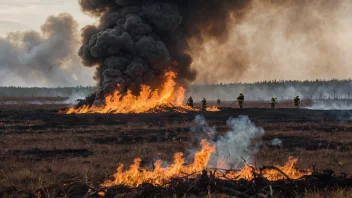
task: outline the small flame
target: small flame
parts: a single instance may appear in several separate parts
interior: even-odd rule
[[[161,87],[161,89],[152,90],[150,86],[145,85],[141,85],[141,90],[138,96],[133,95],[131,90],[128,90],[125,94],[115,90],[113,94],[106,96],[105,101],[105,105],[101,106],[94,106],[84,105],[78,108],[70,108],[66,110],[58,112],[61,114],[67,114],[102,113],[132,113],[155,112],[164,112],[172,109],[177,112],[200,111],[200,108],[193,108],[182,104],[183,100],[184,101],[186,90],[184,87],[177,85],[175,80],[177,73],[171,71],[165,72],[165,81]],[[220,111],[215,107],[211,107],[206,109],[209,111]]]
[[[288,160],[284,166],[280,166],[278,165],[274,167],[280,170],[284,173],[291,179],[298,179],[302,177],[302,176],[309,175],[311,174],[311,170],[301,171],[297,169],[294,168],[294,166],[298,160],[298,159],[291,156],[290,156]],[[233,178],[250,180],[254,178],[253,174],[253,170],[254,166],[252,165],[245,165],[240,171],[236,172],[227,173],[226,176],[228,178]],[[264,169],[262,173],[261,172],[262,176],[271,181],[274,181],[282,179],[286,179],[286,177],[276,170],[267,168],[269,169]],[[260,173],[259,169],[255,171],[256,174],[260,174]]]
[[[128,170],[123,171],[123,166],[121,163],[113,176],[114,180],[107,180],[100,186],[104,187],[108,187],[116,185],[124,185],[132,187],[136,187],[144,183],[150,183],[154,185],[166,185],[172,178],[200,174],[207,168],[210,157],[212,153],[215,153],[216,149],[215,145],[211,146],[207,140],[202,140],[200,144],[202,147],[201,151],[196,152],[194,156],[194,162],[188,165],[184,165],[185,160],[182,153],[176,153],[174,156],[174,163],[171,165],[166,167],[162,167],[162,161],[159,160],[154,163],[154,170],[149,170],[140,167],[141,159],[139,158],[134,159],[134,163],[130,166]],[[291,156],[285,166],[275,166],[292,179],[297,179],[305,175],[311,174],[311,171],[304,172],[293,168],[294,164],[298,161]],[[246,165],[239,171],[226,173],[225,177],[231,179],[241,179],[241,178],[249,180],[253,178],[253,170],[250,165]],[[266,178],[273,181],[285,178],[276,170],[271,170],[267,169],[262,172],[262,175]],[[216,176],[223,177],[224,175],[216,172]],[[223,158],[217,164],[221,166],[222,162]]]
[[[211,107],[207,107],[206,110],[212,112],[216,112],[221,111],[217,108],[219,107],[213,106]]]
[[[215,145],[211,146],[209,142],[203,139],[201,142],[202,149],[194,154],[194,162],[188,165],[184,165],[185,160],[182,153],[176,153],[174,156],[174,163],[170,166],[163,168],[161,166],[163,161],[159,160],[154,163],[154,170],[150,171],[144,168],[140,168],[141,159],[139,158],[134,159],[134,163],[131,165],[129,170],[123,172],[123,167],[122,163],[117,169],[117,171],[113,176],[115,180],[106,180],[102,186],[106,187],[123,184],[128,186],[135,187],[144,183],[151,183],[155,185],[162,185],[170,181],[171,178],[184,176],[189,174],[198,173],[205,169],[209,160],[211,153],[215,152]]]

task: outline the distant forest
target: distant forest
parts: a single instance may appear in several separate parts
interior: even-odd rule
[[[243,92],[247,100],[266,100],[274,96],[280,99],[291,99],[294,95],[299,95],[303,98],[310,99],[352,99],[352,79],[347,79],[345,80],[330,80],[298,81],[276,81],[276,80],[251,83],[237,83],[223,84],[223,83],[211,85],[192,85],[188,90],[187,97],[191,95],[195,100],[199,100],[204,97],[211,100],[215,100],[219,98],[223,100],[234,100],[240,92]],[[35,87],[31,88],[23,87],[0,87],[0,97],[70,97],[81,98],[95,91],[96,87],[89,87],[78,86],[76,87],[59,87],[55,88]]]
[[[308,81],[310,80],[302,81],[288,81],[280,80],[264,81],[252,83],[237,83],[223,84],[223,83],[212,85],[193,85],[188,91],[188,95],[190,95],[197,100],[198,100],[204,97],[213,100],[219,98],[223,100],[234,100],[241,91],[245,95],[246,99],[253,100],[267,100],[274,96],[282,100],[291,100],[295,95],[299,95],[301,98],[310,99],[352,99],[352,79],[347,79],[345,80],[320,80]]]
[[[72,87],[57,87],[53,88],[37,87],[16,87],[10,86],[12,87],[0,87],[0,97],[72,97],[78,95],[86,96],[86,95],[95,91],[96,87],[87,86],[87,87],[82,86]]]

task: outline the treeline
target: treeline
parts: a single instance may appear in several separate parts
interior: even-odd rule
[[[286,99],[290,100],[293,96],[298,95],[302,98],[317,100],[316,99],[326,100],[329,99],[352,99],[352,79],[340,80],[334,79],[332,80],[316,80],[312,81],[308,80],[305,81],[279,80],[264,81],[252,83],[229,83],[227,84],[223,83],[211,85],[192,85],[187,92],[187,97],[191,95],[195,100],[199,100],[204,97],[211,100],[215,100],[219,98],[223,100],[234,100],[240,92],[243,92],[247,100],[266,100],[274,96],[280,99]],[[91,86],[84,87],[82,86],[75,87],[59,87],[55,88],[35,87],[30,88],[24,87],[0,87],[0,97],[71,97],[77,95],[83,97],[95,91],[97,87]]]
[[[96,88],[97,87],[89,86],[65,87],[45,88],[47,87],[16,87],[12,86],[10,87],[0,87],[0,97],[71,97],[75,95],[81,95],[83,96],[93,92]]]
[[[252,83],[234,82],[236,83],[220,83],[216,85],[237,85],[242,84],[247,85],[266,84],[291,84],[289,83],[296,84],[310,84],[314,83],[318,84],[335,83],[341,83],[352,82],[352,79],[350,78],[348,79],[343,79],[341,80],[337,79],[325,80],[321,79],[311,80],[306,80],[302,81],[296,80],[271,80],[259,81]]]
[[[318,99],[322,100],[331,99],[352,99],[352,79],[340,80],[334,79],[332,80],[316,80],[312,81],[308,80],[304,81],[292,81],[278,80],[264,81],[252,83],[231,83],[227,84],[223,83],[212,85],[193,85],[189,90],[187,95],[191,95],[198,100],[203,97],[213,100],[219,98],[225,100],[234,100],[240,92],[244,93],[247,99],[252,100],[267,100],[273,96],[280,99],[291,100],[295,95],[299,95],[301,98],[317,100]]]

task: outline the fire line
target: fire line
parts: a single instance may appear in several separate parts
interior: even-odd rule
[[[182,153],[174,153],[174,163],[167,167],[162,167],[162,162],[160,159],[154,163],[154,170],[149,170],[140,167],[141,159],[139,158],[135,158],[133,163],[128,170],[123,171],[124,166],[121,164],[118,166],[117,171],[113,176],[114,180],[107,180],[100,186],[104,187],[108,187],[116,185],[124,185],[132,187],[136,187],[144,183],[150,183],[154,185],[165,185],[173,178],[181,177],[183,176],[192,174],[197,175],[201,174],[203,170],[207,168],[210,157],[212,153],[215,153],[216,149],[215,145],[211,145],[207,140],[203,139],[200,144],[202,146],[201,150],[195,153],[193,163],[188,165],[184,165],[185,160]],[[283,166],[275,166],[292,179],[297,179],[301,177],[313,173],[309,170],[305,171],[301,171],[294,168],[297,159],[290,156],[288,162]],[[253,179],[253,165],[246,165],[238,171],[226,173],[226,178],[233,179],[244,179],[249,180]],[[275,170],[266,169],[261,174],[269,180],[274,181],[286,178],[284,176]],[[223,177],[218,172],[216,177]]]
[[[90,105],[83,105],[82,107],[76,108],[73,107],[59,112],[61,114],[74,114],[97,113],[110,113],[114,114],[123,113],[146,113],[161,112],[174,111],[179,112],[198,111],[201,109],[197,108],[193,108],[182,104],[185,97],[186,89],[182,86],[177,85],[175,79],[178,73],[170,71],[166,71],[164,75],[165,81],[161,86],[161,88],[159,89],[152,90],[150,86],[145,85],[141,85],[141,90],[138,96],[133,95],[131,90],[129,90],[125,93],[122,93],[116,90],[115,90],[113,94],[105,97],[105,104],[101,106]],[[216,107],[208,107],[206,111],[221,111]]]

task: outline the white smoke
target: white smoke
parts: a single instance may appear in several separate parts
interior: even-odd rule
[[[311,107],[308,107],[308,109],[323,110],[351,110],[352,108],[352,101],[348,100],[340,100],[342,101],[336,100],[323,100],[319,101],[313,101],[313,103]]]
[[[279,138],[275,138],[271,141],[271,145],[273,146],[277,146],[281,147],[282,145],[282,140],[278,139]]]
[[[195,125],[191,127],[191,131],[193,132],[204,133],[208,134],[210,137],[214,137],[213,136],[216,132],[216,127],[214,126],[211,127],[207,122],[204,116],[202,115],[196,115],[195,118],[194,123],[195,121]]]
[[[256,127],[254,123],[246,116],[240,116],[237,118],[230,117],[226,123],[230,129],[225,135],[218,138],[215,143],[216,144],[217,154],[213,157],[217,160],[221,158],[225,159],[226,163],[221,165],[221,168],[235,168],[243,164],[243,159],[248,162],[252,162],[253,155],[257,150],[259,144],[252,144],[254,139],[261,138],[264,134],[264,129],[260,127]]]
[[[192,127],[191,131],[197,130],[197,132],[203,132],[201,133],[211,134],[210,139],[216,146],[216,153],[212,157],[208,165],[211,167],[224,168],[236,168],[244,165],[244,160],[249,163],[253,162],[253,157],[257,150],[259,145],[261,144],[260,139],[264,134],[264,130],[262,127],[258,127],[250,120],[248,116],[240,116],[236,118],[230,117],[226,122],[226,124],[229,129],[223,136],[219,136],[215,137],[215,127],[210,127],[203,116],[197,115],[195,119],[196,126]],[[222,161],[222,164],[218,164],[219,161]]]

